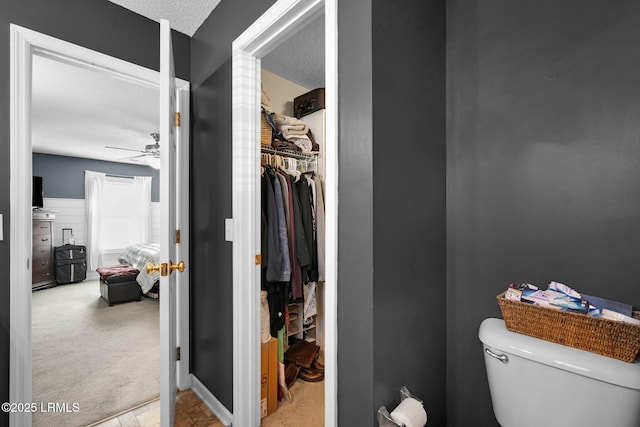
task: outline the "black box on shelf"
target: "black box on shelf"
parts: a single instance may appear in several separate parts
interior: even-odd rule
[[[325,108],[325,88],[318,88],[294,98],[294,114],[296,118],[300,118],[314,112]]]

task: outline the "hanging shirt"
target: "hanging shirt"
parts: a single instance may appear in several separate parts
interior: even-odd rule
[[[318,273],[318,281],[325,281],[325,216],[324,193],[324,187],[322,178],[318,175],[314,174],[313,179],[316,190],[316,207],[315,209],[317,245]]]
[[[293,294],[293,299],[302,298],[302,288],[301,284],[305,282],[306,276],[304,272],[308,269],[312,262],[308,244],[303,224],[303,219],[300,196],[298,189],[298,182],[293,182],[292,178],[292,188],[294,211],[295,228],[296,250],[296,256],[301,269],[301,279],[299,293]]]
[[[288,202],[290,219],[289,226],[289,246],[291,255],[291,294],[293,299],[297,299],[302,298],[303,294],[302,273],[300,263],[298,260],[297,240],[296,229],[296,218],[294,210],[294,195],[293,180],[291,176],[287,174],[284,174],[288,190],[289,204]]]

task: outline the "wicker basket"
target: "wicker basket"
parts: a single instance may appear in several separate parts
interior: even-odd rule
[[[261,145],[270,146],[272,142],[273,136],[272,137],[273,129],[267,121],[263,112],[261,115]]]
[[[640,326],[581,314],[571,313],[563,311],[505,299],[503,293],[496,297],[501,310],[508,330],[568,346],[633,363],[640,355]]]

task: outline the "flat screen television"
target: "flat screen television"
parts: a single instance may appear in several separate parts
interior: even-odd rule
[[[33,176],[32,193],[32,207],[39,208],[43,208],[43,181],[42,177],[37,176]]]

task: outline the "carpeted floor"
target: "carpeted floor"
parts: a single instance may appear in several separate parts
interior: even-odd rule
[[[277,411],[261,420],[261,427],[322,427],[325,425],[324,420],[324,389],[325,385],[324,381],[316,382],[308,382],[298,379],[290,389],[292,396],[292,400],[288,401],[284,400],[280,402]]]
[[[33,426],[84,426],[159,396],[159,301],[143,297],[142,301],[120,304],[110,307],[100,296],[98,281],[93,280],[36,291],[32,295],[32,329],[33,399],[38,405],[50,403],[67,404],[67,410],[33,413]],[[74,411],[74,403],[78,403],[79,411]]]

